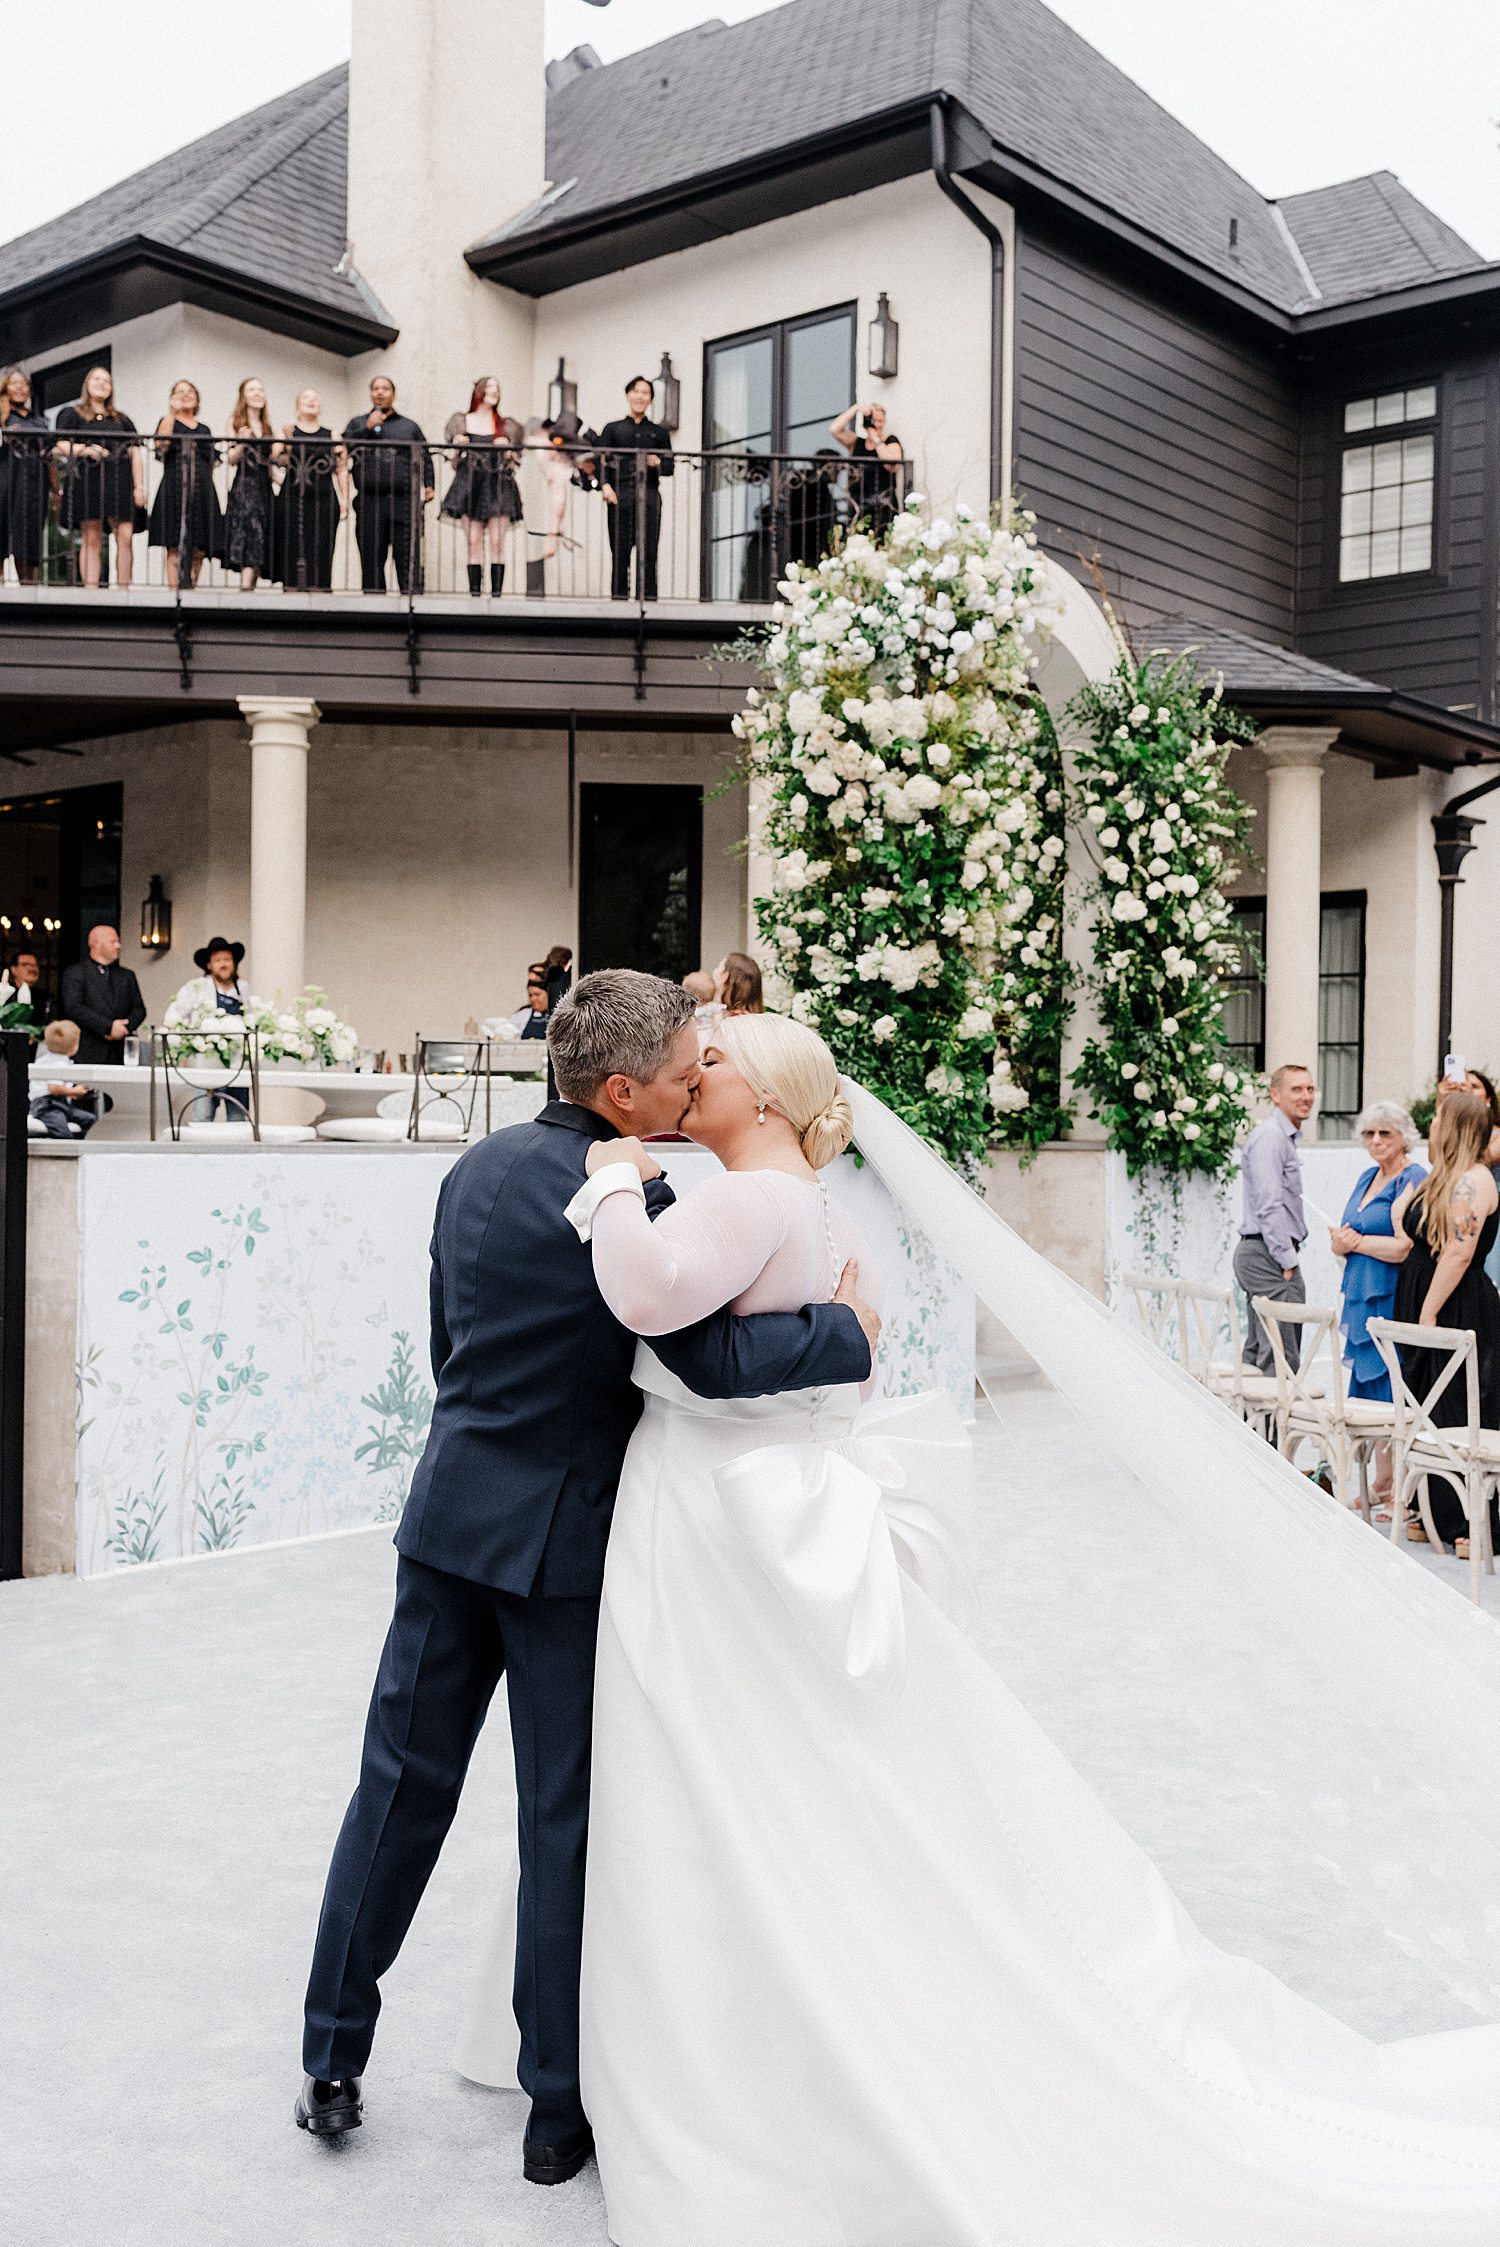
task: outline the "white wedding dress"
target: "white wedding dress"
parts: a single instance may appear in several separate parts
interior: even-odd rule
[[[865,1404],[852,1389],[716,1405],[689,1396],[642,1344],[635,1375],[647,1398],[619,1489],[601,1616],[583,1981],[583,2083],[616,2247],[1493,2247],[1500,2238],[1500,2027],[1481,2026],[1378,2046],[1199,1933],[1165,1883],[968,1639],[973,1504],[968,1439],[944,1398]],[[828,1297],[853,1240],[818,1188],[770,1172],[718,1177],[651,1225],[638,1198],[592,1181],[574,1206],[607,1300],[638,1332],[669,1331],[717,1306],[777,1310]]]

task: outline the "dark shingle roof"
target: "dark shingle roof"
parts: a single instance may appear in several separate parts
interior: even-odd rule
[[[1386,170],[1281,200],[1278,206],[1303,256],[1323,301],[1338,304],[1484,267],[1486,260]]]
[[[969,109],[1003,150],[1080,192],[1208,268],[1285,309],[1307,296],[1303,276],[1271,206],[1222,160],[1038,0],[861,0],[857,34],[852,36],[848,0],[792,0],[735,26],[707,24],[575,78],[553,95],[548,112],[548,171],[555,191],[474,248],[537,236],[774,149],[795,144],[945,91]],[[1238,220],[1236,252],[1230,250],[1230,219]]]
[[[1177,617],[1136,627],[1132,635],[1138,656],[1161,650],[1175,655],[1192,651],[1198,671],[1208,678],[1222,673],[1228,697],[1250,699],[1260,695],[1324,695],[1335,698],[1355,694],[1381,694],[1388,691],[1372,682],[1281,647],[1221,626]]]
[[[83,261],[142,241],[355,319],[389,323],[365,284],[342,268],[347,238],[347,67],[340,66],[173,153],[50,222],[0,246],[0,299]]]

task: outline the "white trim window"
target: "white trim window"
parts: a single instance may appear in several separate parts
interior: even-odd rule
[[[1341,455],[1339,582],[1354,583],[1432,570],[1436,455],[1437,388],[1433,383],[1347,401],[1344,407]]]

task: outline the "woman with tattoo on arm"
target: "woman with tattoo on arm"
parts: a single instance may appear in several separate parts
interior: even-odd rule
[[[1393,1212],[1396,1238],[1410,1243],[1399,1271],[1395,1319],[1431,1327],[1467,1328],[1476,1334],[1481,1424],[1500,1429],[1500,1297],[1483,1268],[1500,1228],[1500,1195],[1486,1159],[1492,1124],[1487,1102],[1468,1092],[1454,1091],[1438,1106],[1429,1140],[1431,1174],[1400,1197]],[[1460,1558],[1468,1556],[1467,1523],[1459,1495],[1446,1481],[1434,1477],[1430,1485],[1433,1520],[1445,1544],[1452,1543]],[[1445,1362],[1430,1351],[1414,1349],[1402,1353],[1406,1378],[1415,1393],[1425,1397]],[[1440,1425],[1461,1425],[1466,1417],[1465,1388],[1455,1379],[1433,1405],[1432,1418]]]

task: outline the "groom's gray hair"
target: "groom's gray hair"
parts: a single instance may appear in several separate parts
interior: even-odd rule
[[[587,1103],[609,1076],[618,1074],[649,1083],[663,1070],[682,1025],[692,1020],[697,1009],[692,995],[677,985],[635,970],[603,970],[583,977],[562,1002],[548,1027],[547,1041],[558,1092],[566,1099]]]

